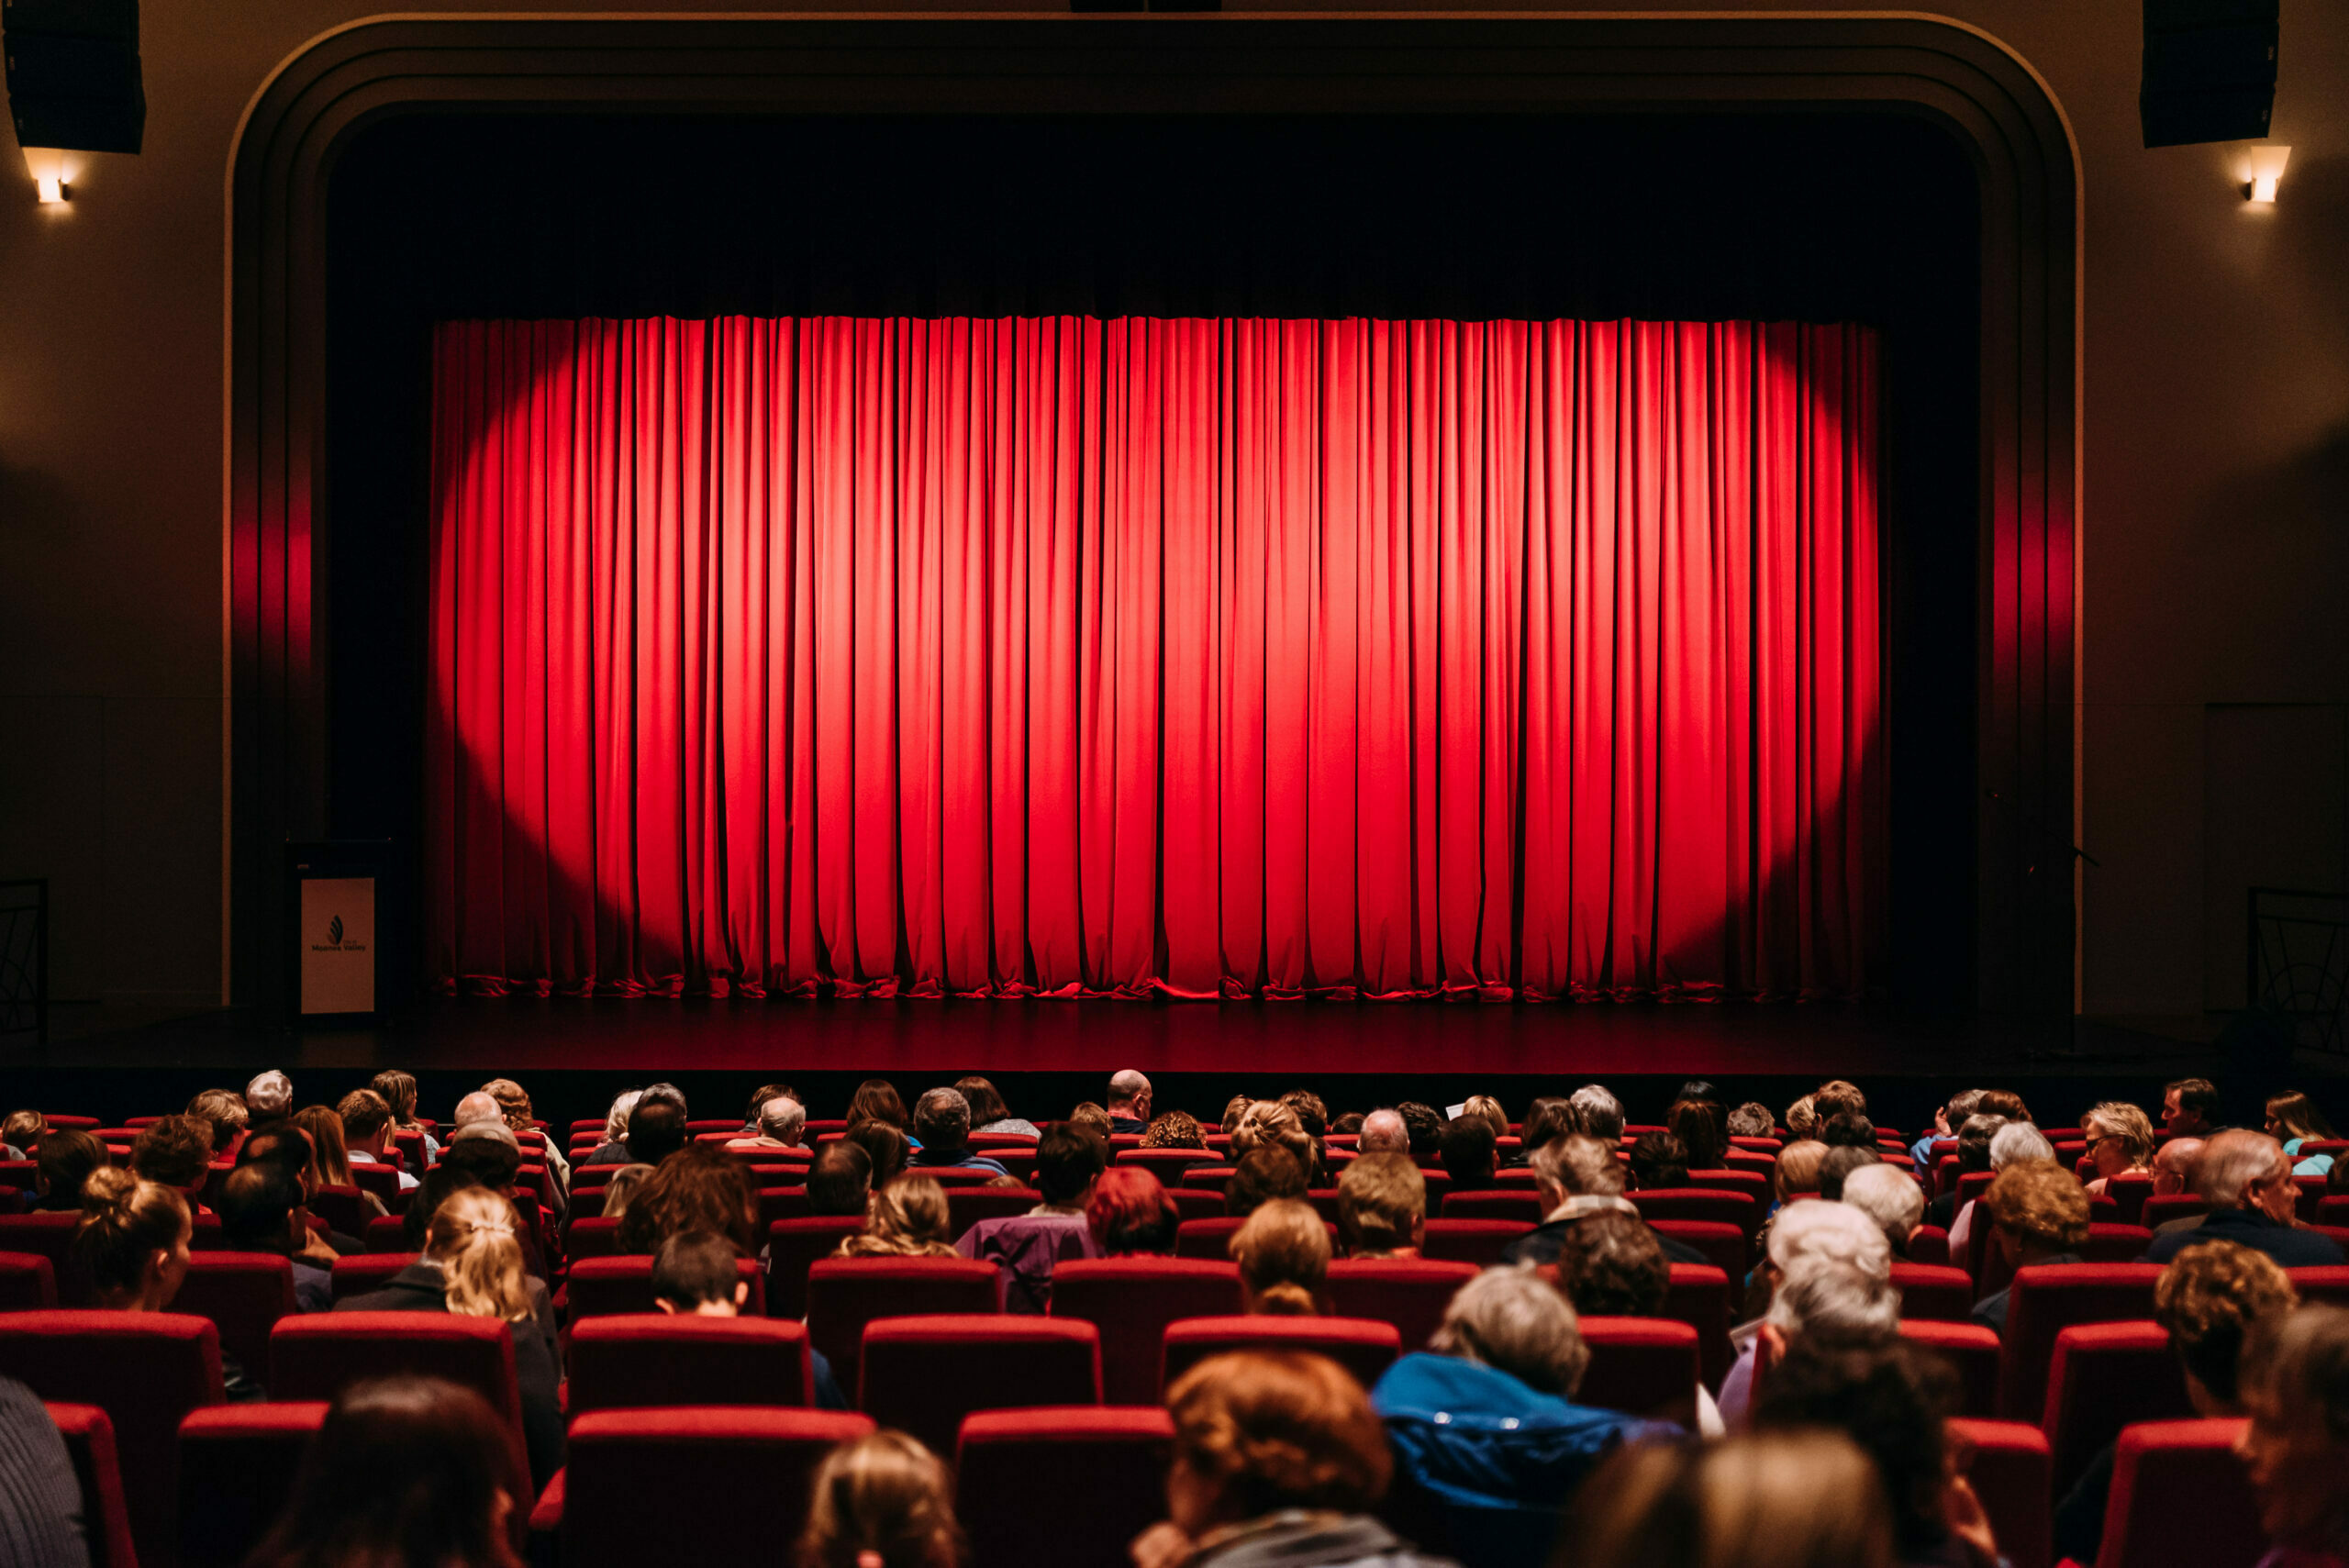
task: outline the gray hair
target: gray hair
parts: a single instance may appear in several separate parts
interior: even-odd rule
[[[281,1070],[272,1069],[263,1072],[251,1080],[243,1095],[248,1106],[254,1117],[265,1118],[284,1116],[291,1110],[295,1092],[289,1079]]]
[[[2215,1134],[2207,1140],[2191,1170],[2196,1191],[2215,1211],[2237,1207],[2249,1185],[2270,1177],[2283,1155],[2280,1143],[2263,1133],[2239,1129]]]
[[[604,1130],[604,1142],[610,1143],[621,1141],[626,1136],[630,1115],[642,1095],[641,1090],[628,1090],[616,1096],[608,1110]]]
[[[1584,1132],[1592,1137],[1613,1140],[1620,1140],[1624,1122],[1624,1110],[1620,1101],[1601,1085],[1593,1083],[1579,1089],[1570,1097]]]
[[[1821,1258],[1843,1263],[1878,1279],[1889,1279],[1891,1251],[1884,1231],[1871,1217],[1849,1204],[1806,1197],[1783,1207],[1771,1221],[1768,1259],[1784,1273],[1806,1258]]]
[[[1580,1383],[1590,1357],[1571,1303],[1545,1278],[1532,1269],[1487,1268],[1461,1285],[1447,1307],[1442,1325],[1430,1340],[1430,1349],[1496,1368],[1537,1390],[1569,1399]]]
[[[1555,1139],[1533,1151],[1529,1161],[1538,1182],[1571,1195],[1620,1195],[1624,1184],[1623,1168],[1611,1143],[1588,1135],[1577,1134]]]
[[[1844,1177],[1842,1201],[1871,1218],[1884,1232],[1888,1243],[1897,1250],[1902,1247],[1921,1221],[1925,1199],[1917,1181],[1900,1169],[1884,1162],[1861,1166]]]
[[[796,1144],[805,1125],[807,1110],[797,1100],[785,1095],[776,1095],[766,1100],[761,1106],[759,1126],[764,1135],[785,1144]]]
[[[1409,1153],[1408,1129],[1398,1112],[1391,1109],[1378,1109],[1371,1112],[1364,1118],[1358,1134],[1357,1148],[1361,1153],[1386,1152]]]
[[[2054,1162],[2055,1156],[2053,1145],[2036,1127],[2028,1122],[2011,1121],[1993,1135],[1990,1145],[1990,1166],[1993,1171],[2002,1171],[2011,1165],[2032,1162]]]
[[[1887,1344],[1898,1334],[1900,1296],[1886,1276],[1875,1274],[1848,1262],[1811,1253],[1798,1258],[1787,1266],[1775,1292],[1765,1321],[1788,1336],[1807,1338],[1830,1345],[1854,1347]]]
[[[970,1114],[968,1101],[961,1093],[951,1088],[933,1088],[924,1093],[915,1104],[912,1119],[917,1135],[925,1142],[942,1141],[950,1147],[961,1141],[970,1129]]]

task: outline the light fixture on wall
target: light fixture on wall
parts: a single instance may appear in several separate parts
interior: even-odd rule
[[[2290,146],[2264,144],[2249,148],[2245,162],[2246,196],[2249,202],[2272,206],[2277,200],[2278,183],[2288,163],[2291,150]]]
[[[27,166],[36,183],[38,202],[43,205],[62,205],[70,199],[70,192],[66,178],[66,152],[60,149],[28,147],[22,150]]]

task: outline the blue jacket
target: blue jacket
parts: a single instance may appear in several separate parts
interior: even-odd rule
[[[1484,1568],[1546,1562],[1560,1514],[1581,1479],[1623,1441],[1679,1439],[1679,1428],[1572,1402],[1535,1391],[1510,1374],[1459,1357],[1417,1351],[1397,1361],[1378,1382],[1372,1396],[1389,1433],[1400,1470],[1441,1508],[1457,1557]]]

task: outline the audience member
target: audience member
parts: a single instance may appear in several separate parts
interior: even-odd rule
[[[81,1218],[69,1244],[61,1287],[69,1299],[78,1296],[100,1310],[160,1314],[170,1309],[190,1269],[194,1218],[184,1197],[177,1189],[138,1178],[127,1171],[107,1166],[92,1173],[81,1190]],[[224,1391],[229,1402],[243,1403],[266,1398],[266,1389],[225,1349],[220,1355]]]
[[[2028,1122],[2009,1121],[1992,1137],[1989,1149],[1989,1170],[1999,1173],[2016,1165],[2028,1162],[2054,1163],[2054,1147],[2037,1127]],[[1953,1258],[1967,1257],[1972,1226],[1977,1221],[1979,1204],[1977,1199],[1961,1207],[1949,1229],[1949,1245]]]
[[[1085,1212],[1099,1256],[1163,1255],[1174,1251],[1180,1214],[1155,1174],[1142,1168],[1117,1165],[1105,1171],[1095,1184]]]
[[[1302,1200],[1308,1189],[1305,1172],[1287,1150],[1277,1146],[1265,1146],[1252,1150],[1236,1160],[1232,1175],[1225,1188],[1225,1214],[1230,1218],[1246,1218],[1266,1202],[1277,1200]]]
[[[1364,1118],[1357,1137],[1356,1149],[1360,1155],[1366,1156],[1375,1153],[1397,1153],[1408,1157],[1410,1148],[1409,1131],[1399,1113],[1390,1108],[1379,1108],[1368,1113]]]
[[[860,1123],[880,1120],[903,1133],[908,1131],[909,1118],[897,1090],[888,1080],[875,1078],[863,1081],[852,1096],[846,1119],[849,1129],[853,1130]]]
[[[1894,1519],[1875,1466],[1858,1446],[1838,1432],[1796,1430],[1742,1438],[1703,1447],[1627,1446],[1578,1493],[1557,1562],[1577,1568],[1895,1568]]]
[[[441,1164],[428,1171],[402,1216],[403,1251],[421,1253],[428,1243],[430,1218],[452,1193],[462,1189],[481,1187],[481,1182],[468,1171]]]
[[[667,1238],[690,1231],[713,1233],[725,1237],[742,1257],[755,1256],[759,1249],[757,1195],[742,1165],[717,1149],[697,1142],[664,1159],[637,1188],[617,1229],[616,1243],[620,1252],[632,1255],[652,1254]]]
[[[2154,1147],[2151,1122],[2140,1106],[2121,1101],[2107,1101],[2094,1106],[2081,1117],[2080,1127],[2096,1175],[2087,1185],[2087,1193],[2105,1194],[2111,1176],[2149,1170]]]
[[[164,1117],[141,1129],[132,1144],[129,1168],[137,1176],[181,1190],[193,1202],[210,1176],[212,1126],[199,1117],[183,1114]]]
[[[1817,1139],[1830,1149],[1854,1148],[1874,1151],[1878,1145],[1873,1122],[1864,1114],[1845,1109],[1821,1119],[1817,1133]]]
[[[1775,1135],[1776,1119],[1769,1108],[1756,1102],[1745,1102],[1731,1111],[1726,1119],[1726,1129],[1731,1138],[1769,1139]]]
[[[452,1115],[452,1129],[460,1129],[476,1122],[497,1122],[503,1125],[505,1120],[499,1100],[484,1090],[476,1090],[462,1095],[456,1104]]]
[[[1935,1111],[1932,1127],[1909,1148],[1911,1157],[1920,1170],[1932,1170],[1933,1163],[1933,1145],[1940,1140],[1954,1139],[1966,1119],[1976,1114],[1984,1091],[1968,1089],[1954,1095]]]
[[[1139,1133],[1144,1131],[1152,1117],[1152,1091],[1150,1080],[1137,1070],[1126,1069],[1114,1073],[1108,1084],[1107,1110],[1112,1133]]]
[[[1239,1269],[1244,1311],[1252,1314],[1296,1317],[1327,1315],[1326,1284],[1331,1251],[1327,1225],[1310,1206],[1294,1199],[1270,1201],[1255,1210],[1230,1240],[1230,1253]]]
[[[1789,1204],[1775,1217],[1767,1233],[1765,1262],[1755,1272],[1749,1307],[1760,1306],[1758,1316],[1731,1333],[1740,1353],[1723,1383],[1718,1401],[1724,1420],[1732,1429],[1744,1425],[1757,1373],[1803,1332],[1816,1327],[1838,1341],[1897,1329],[1898,1298],[1890,1286],[1891,1250],[1884,1233],[1868,1216],[1850,1205],[1810,1198]],[[1778,1298],[1787,1282],[1810,1262],[1843,1265],[1861,1281],[1820,1279],[1783,1307]]]
[[[1449,1123],[1442,1133],[1439,1157],[1453,1191],[1474,1191],[1494,1186],[1497,1171],[1496,1137],[1487,1119],[1465,1114]]]
[[[626,1090],[615,1096],[607,1110],[602,1139],[596,1148],[577,1162],[583,1166],[628,1162],[624,1142],[634,1110],[643,1095],[643,1090]]]
[[[2030,1161],[2012,1166],[1994,1178],[1983,1198],[1993,1226],[1992,1243],[2010,1272],[2031,1265],[2078,1263],[2089,1232],[2089,1206],[2087,1193],[2074,1176],[2051,1162]],[[2003,1336],[2010,1297],[2010,1285],[1979,1300],[1973,1308],[1973,1318]]]
[[[1536,1097],[1529,1106],[1521,1129],[1520,1145],[1503,1163],[1507,1167],[1521,1168],[1530,1164],[1532,1151],[1555,1139],[1574,1134],[1580,1130],[1580,1124],[1570,1097],[1553,1095]]]
[[[805,1186],[811,1216],[861,1216],[866,1212],[872,1189],[873,1162],[861,1143],[845,1138],[820,1145],[810,1165]]]
[[[192,1097],[186,1108],[186,1114],[198,1117],[210,1123],[214,1158],[221,1158],[230,1153],[249,1125],[250,1113],[240,1095],[227,1089],[206,1089]]]
[[[797,1547],[797,1568],[956,1568],[963,1555],[963,1539],[952,1507],[952,1482],[942,1462],[914,1439],[897,1430],[881,1429],[840,1445],[828,1455],[815,1475],[807,1523]]]
[[[1297,1162],[1309,1187],[1319,1184],[1323,1166],[1321,1143],[1308,1132],[1295,1107],[1277,1101],[1255,1101],[1248,1108],[1231,1133],[1230,1152],[1235,1161],[1260,1148],[1275,1146],[1286,1150]]]
[[[2165,1263],[2196,1240],[2232,1240],[2267,1254],[2285,1268],[2342,1263],[2344,1257],[2338,1243],[2316,1231],[2296,1228],[2294,1218],[2298,1194],[2290,1160],[2276,1139],[2246,1129],[2231,1129],[2210,1137],[2194,1165],[2195,1186],[2210,1208],[2202,1225],[2194,1230],[2156,1235],[2145,1256],[2146,1262]]]
[[[1689,1157],[1683,1142],[1669,1130],[1652,1130],[1636,1136],[1628,1153],[1628,1165],[1635,1189],[1642,1191],[1656,1191],[1684,1188],[1689,1184]]]
[[[330,1245],[297,1218],[304,1195],[292,1174],[273,1161],[238,1167],[222,1180],[217,1202],[224,1244],[231,1251],[272,1253],[289,1260],[297,1309],[305,1314],[329,1310],[333,1305],[332,1271],[337,1255]]]
[[[2254,1337],[2238,1389],[2250,1418],[2236,1445],[2259,1506],[2262,1525],[2276,1551],[2264,1562],[2275,1568],[2335,1568],[2349,1558],[2349,1311],[2333,1306],[2305,1306],[2276,1320],[2272,1330]]]
[[[1659,1317],[1669,1290],[1670,1267],[1651,1229],[1634,1215],[1609,1210],[1590,1215],[1568,1228],[1555,1262],[1556,1285],[1578,1314],[1585,1316]]]
[[[1506,1111],[1497,1098],[1484,1095],[1474,1095],[1462,1103],[1460,1117],[1453,1119],[1476,1118],[1485,1121],[1491,1129],[1497,1140],[1508,1135],[1508,1120]]]
[[[875,1192],[906,1172],[914,1144],[903,1130],[884,1119],[871,1118],[848,1128],[841,1140],[865,1151],[870,1167],[869,1184]]]
[[[1109,1146],[1113,1132],[1111,1120],[1102,1106],[1089,1102],[1083,1102],[1073,1108],[1067,1119],[1069,1125],[1092,1137],[1106,1148]]]
[[[2006,1118],[1978,1112],[1962,1123],[1956,1136],[1957,1169],[1961,1175],[1990,1170],[1990,1148],[1997,1134],[2007,1126]],[[1947,1230],[1955,1223],[1960,1205],[1960,1188],[1954,1183],[1949,1190],[1929,1200],[1925,1222]]]
[[[762,1103],[757,1113],[754,1134],[728,1140],[728,1150],[808,1152],[804,1141],[806,1109],[796,1098],[778,1095]]]
[[[1722,1107],[1711,1100],[1686,1099],[1675,1102],[1667,1111],[1665,1124],[1669,1132],[1683,1147],[1686,1170],[1717,1171],[1723,1167],[1728,1140]]]
[[[1842,1179],[1841,1200],[1868,1216],[1884,1231],[1895,1259],[1904,1256],[1910,1237],[1923,1220],[1924,1198],[1917,1181],[1905,1171],[1881,1161],[1861,1165]]]
[[[909,1168],[979,1170],[996,1176],[1008,1173],[999,1162],[974,1153],[966,1143],[971,1121],[969,1106],[963,1096],[953,1089],[933,1088],[924,1093],[916,1103],[913,1118],[915,1150],[908,1162]]]
[[[1031,1121],[1012,1118],[1002,1096],[991,1081],[982,1076],[970,1075],[958,1080],[952,1088],[963,1095],[968,1107],[972,1132],[1038,1138],[1041,1130]]]
[[[1856,1085],[1847,1081],[1837,1079],[1822,1084],[1813,1095],[1814,1110],[1822,1129],[1834,1116],[1846,1113],[1864,1118],[1867,1116],[1867,1106],[1865,1095]]]
[[[641,1164],[622,1166],[605,1184],[601,1218],[617,1222],[624,1218],[640,1186],[655,1173],[656,1167]]]
[[[362,1207],[377,1218],[389,1213],[387,1207],[374,1195],[357,1188],[345,1148],[341,1120],[332,1108],[325,1106],[306,1106],[290,1119],[308,1136],[311,1147],[310,1194],[326,1187],[357,1194]]]
[[[1329,1116],[1326,1104],[1320,1096],[1308,1090],[1299,1088],[1288,1091],[1280,1095],[1278,1102],[1295,1112],[1307,1135],[1319,1144],[1324,1140],[1329,1129]],[[1506,1118],[1504,1114],[1501,1118],[1501,1126],[1506,1129]],[[1498,1115],[1497,1104],[1494,1108]]]
[[[1203,1132],[1197,1121],[1186,1112],[1174,1110],[1163,1113],[1154,1118],[1141,1134],[1141,1148],[1161,1148],[1206,1149]]]
[[[1039,1140],[1036,1186],[1043,1201],[1026,1214],[983,1219],[955,1240],[954,1249],[961,1256],[996,1262],[1002,1311],[1040,1316],[1049,1310],[1052,1273],[1058,1262],[1102,1256],[1090,1227],[1086,1207],[1106,1163],[1103,1145],[1063,1121],[1048,1125]]]
[[[42,1133],[34,1154],[34,1210],[44,1212],[70,1212],[81,1209],[85,1183],[95,1173],[108,1166],[109,1158],[105,1145],[91,1134],[70,1129],[51,1128]]]
[[[2162,1119],[2165,1129],[2174,1137],[2208,1137],[2222,1129],[2219,1120],[2221,1099],[2216,1085],[2204,1078],[2188,1078],[2173,1082],[2165,1086]]]
[[[22,1110],[6,1115],[5,1121],[0,1121],[0,1158],[20,1162],[30,1158],[29,1151],[37,1147],[39,1137],[49,1127],[45,1114],[36,1110]]]
[[[1820,1195],[1820,1171],[1830,1149],[1815,1140],[1798,1139],[1783,1145],[1773,1172],[1773,1194],[1776,1207],[1802,1199]]]
[[[294,1109],[294,1091],[289,1078],[281,1071],[272,1069],[262,1073],[250,1082],[242,1095],[254,1127],[287,1117]]]
[[[777,1082],[762,1085],[752,1093],[746,1105],[741,1133],[745,1138],[758,1136],[761,1111],[769,1100],[778,1097],[788,1098],[805,1104],[795,1088],[787,1084]]]
[[[479,1092],[491,1097],[505,1126],[522,1142],[532,1159],[547,1165],[557,1194],[567,1196],[573,1178],[569,1163],[556,1139],[544,1136],[535,1118],[532,1101],[521,1085],[511,1079],[498,1078],[484,1084]]]
[[[1252,1096],[1243,1094],[1234,1095],[1228,1101],[1220,1120],[1220,1130],[1228,1136],[1237,1126],[1240,1118],[1254,1102]]]
[[[1405,1125],[1409,1154],[1424,1167],[1435,1162],[1438,1156],[1442,1131],[1447,1123],[1442,1113],[1431,1106],[1419,1102],[1405,1101],[1394,1108]]]
[[[2266,1100],[2265,1131],[2281,1141],[2285,1153],[2294,1159],[2294,1175],[2328,1175],[2335,1161],[2331,1154],[2302,1155],[2302,1145],[2312,1140],[2332,1141],[2339,1137],[2321,1111],[2305,1093],[2291,1089]]]
[[[41,1399],[27,1385],[11,1378],[0,1378],[0,1560],[13,1568],[89,1568],[91,1558],[84,1534],[84,1519],[98,1510],[87,1507],[72,1461],[62,1436]]]
[[[389,1069],[378,1073],[370,1082],[369,1088],[383,1097],[392,1110],[394,1126],[396,1130],[417,1132],[422,1136],[425,1147],[425,1164],[429,1167],[438,1157],[441,1142],[417,1115],[417,1084],[413,1075],[402,1070]]]
[[[1625,1113],[1620,1101],[1602,1085],[1592,1084],[1577,1089],[1570,1099],[1583,1135],[1611,1144],[1620,1140],[1625,1121]]]
[[[1536,1151],[1532,1165],[1537,1194],[1546,1218],[1531,1232],[1514,1240],[1501,1254],[1505,1263],[1547,1265],[1555,1262],[1567,1227],[1586,1214],[1615,1210],[1636,1213],[1636,1207],[1623,1197],[1624,1170],[1610,1144],[1596,1137],[1577,1134],[1548,1142]],[[1707,1262],[1704,1254],[1684,1242],[1659,1235],[1658,1242],[1669,1262]],[[1589,1110],[1577,1106],[1587,1121]]]
[[[909,1173],[874,1190],[868,1206],[864,1229],[860,1234],[844,1239],[838,1251],[840,1256],[957,1256],[949,1238],[950,1215],[943,1188],[932,1177]]]
[[[1366,1118],[1363,1112],[1348,1112],[1338,1116],[1331,1122],[1328,1129],[1330,1133],[1350,1136],[1358,1135],[1363,1122]]]
[[[1860,1170],[1885,1163],[1874,1145],[1843,1144],[1825,1147],[1827,1151],[1820,1157],[1818,1169],[1818,1191],[1820,1197],[1829,1201],[1841,1201],[1844,1196],[1849,1177]]]
[[[686,1126],[686,1112],[682,1105],[667,1098],[655,1098],[649,1090],[629,1113],[627,1132],[618,1145],[607,1145],[597,1150],[581,1163],[592,1165],[638,1163],[657,1164],[692,1140]]]
[[[1375,1152],[1361,1155],[1341,1173],[1337,1185],[1340,1234],[1349,1256],[1355,1258],[1409,1259],[1419,1257],[1427,1207],[1426,1182],[1418,1166],[1403,1152]]]
[[[2173,1195],[2188,1191],[2194,1186],[2194,1168],[2203,1151],[2206,1140],[2197,1138],[2175,1138],[2157,1146],[2152,1164],[2152,1191],[2154,1195]],[[2165,1221],[2155,1227],[2156,1235],[2199,1228],[2208,1215],[2197,1213]]]
[[[394,1164],[386,1151],[393,1133],[393,1114],[387,1102],[372,1089],[358,1089],[347,1094],[336,1106],[346,1140],[346,1156],[351,1165],[385,1167]],[[395,1171],[399,1191],[411,1194],[417,1186],[419,1178],[400,1168]]]
[[[1820,1118],[1816,1108],[1815,1095],[1806,1095],[1792,1103],[1785,1113],[1784,1121],[1793,1139],[1803,1140],[1816,1140]]]
[[[732,1240],[709,1230],[686,1230],[666,1237],[654,1252],[651,1278],[656,1308],[664,1315],[730,1318],[738,1317],[750,1296],[750,1283],[740,1276],[740,1254]]]

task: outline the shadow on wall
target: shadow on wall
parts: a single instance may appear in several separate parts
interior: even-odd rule
[[[2235,477],[2214,490],[2192,518],[2193,580],[2201,585],[2191,612],[2200,618],[2205,700],[2281,702],[2340,701],[2349,697],[2349,616],[2343,613],[2342,584],[2349,579],[2349,424],[2343,424],[2285,462]]]

